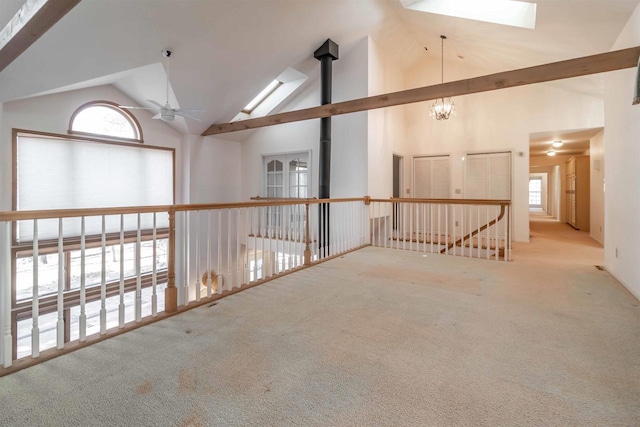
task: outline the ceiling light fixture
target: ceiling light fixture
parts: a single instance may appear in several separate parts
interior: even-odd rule
[[[559,148],[563,146],[563,141],[554,141],[552,144],[553,148]]]
[[[552,150],[551,150],[547,152],[547,156],[550,156],[551,157],[556,155],[556,152]]]
[[[451,98],[443,98],[439,99],[436,99],[432,105],[430,115],[437,120],[447,120],[453,113],[455,116],[455,105]],[[444,41],[447,37],[441,34],[441,52],[442,56],[441,61],[441,83],[444,83]]]

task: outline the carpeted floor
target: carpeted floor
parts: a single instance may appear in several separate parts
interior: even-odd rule
[[[448,257],[377,248],[367,248],[224,299],[218,302],[134,331],[0,379],[0,426],[94,426],[352,425],[479,426],[640,426],[640,303],[606,272],[592,266],[602,263],[602,248],[564,224],[541,220],[532,224],[532,244],[516,245],[511,263]]]

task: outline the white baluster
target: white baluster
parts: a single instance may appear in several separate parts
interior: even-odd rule
[[[434,227],[433,229],[434,224],[433,217],[434,219],[433,210],[433,205],[431,202],[429,205],[429,219],[430,225],[429,227],[430,253],[433,253],[433,249],[434,237],[433,232],[434,234]]]
[[[241,249],[240,220],[243,211],[240,209],[236,210],[235,220],[236,242],[235,273],[234,279],[231,285],[231,289],[236,287],[240,287],[241,283],[240,265],[241,257]]]
[[[426,253],[427,251],[427,204],[423,203],[422,202],[423,221],[422,219],[423,237],[423,252]]]
[[[212,295],[212,286],[213,276],[211,273],[211,246],[212,232],[211,217],[212,211],[208,209],[207,214],[207,268],[206,272],[207,298],[210,298]]]
[[[494,226],[494,233],[495,253],[495,260],[498,261],[499,259],[499,249],[498,242],[499,244],[498,233],[498,227],[499,229],[498,222],[500,222],[496,219],[499,217],[500,206],[495,206],[495,212],[496,222]]]
[[[0,300],[3,305],[0,310],[0,314],[2,314],[2,362],[4,367],[8,368],[12,366],[13,356],[13,341],[11,329],[11,303],[12,299],[11,272],[11,252],[10,248],[11,244],[11,222],[8,221],[3,223],[0,239],[2,258],[0,260],[0,289],[2,293]]]
[[[221,222],[222,210],[218,210],[217,221],[217,252],[218,258],[216,271],[217,271],[218,276],[221,276],[222,264],[222,258],[221,235]],[[222,293],[223,284],[217,277],[217,293],[220,294]]]
[[[85,217],[81,216],[81,255],[80,292],[80,306],[79,329],[79,341],[82,342],[86,341],[86,291],[86,254]]]
[[[123,328],[125,324],[125,314],[124,291],[124,266],[125,262],[124,249],[124,216],[122,213],[120,216],[120,241],[119,239],[120,247],[120,270],[119,293],[119,327]]]
[[[64,264],[65,266],[64,257],[63,225],[63,219],[59,217],[58,246],[58,282],[57,305],[57,316],[58,314],[56,330],[57,328],[57,349],[61,349],[64,348],[64,334],[65,330],[64,313],[64,291],[65,283]]]
[[[259,228],[257,227],[253,234],[254,238],[253,253],[254,258],[253,277],[254,281],[258,280],[258,272],[257,249],[258,244],[257,240],[257,236],[259,232]],[[261,212],[259,207],[253,207],[252,210],[251,221],[253,230],[254,221],[259,221],[259,216]],[[255,220],[254,218],[255,215]]]
[[[485,235],[486,255],[486,259],[489,260],[490,258],[490,251],[489,232],[489,228],[488,226],[486,230],[485,228]],[[489,207],[487,204],[485,207],[485,219],[487,227],[490,221],[489,212]]]
[[[231,219],[233,210],[229,209],[227,212],[227,275],[229,279],[229,290],[233,289],[233,276],[231,268],[231,248],[232,244],[231,243]]]
[[[476,233],[477,239],[477,258],[480,259],[481,257],[481,253],[480,248],[481,250],[481,244],[480,239],[481,235],[479,230],[481,226],[480,225],[481,220],[480,217],[480,210],[481,206],[477,204],[476,208],[477,214],[477,219],[476,230],[478,230],[477,235]]]
[[[141,215],[139,212],[137,215],[137,228],[135,257],[136,275],[135,309],[135,321],[140,322],[142,318],[142,312],[141,308],[142,304],[141,290],[142,286],[141,279],[141,256],[142,258],[141,249]]]
[[[102,215],[101,220],[102,220],[101,249],[101,307],[99,317],[100,315],[100,334],[102,335],[106,333],[106,230],[105,217],[106,216]]]
[[[456,212],[456,206],[454,203],[452,206],[452,215],[453,223],[452,227],[453,235],[452,241],[453,247],[453,254],[455,257],[456,253],[456,225],[457,221]]]
[[[472,219],[472,205],[468,205],[468,214],[469,222],[468,220],[469,228],[469,236],[470,234],[469,243],[469,255],[468,255],[471,259],[473,256],[473,237],[472,232],[473,234]]]
[[[195,294],[196,302],[199,302],[201,298],[201,291],[202,283],[201,285],[200,262],[200,245],[201,223],[201,215],[200,211],[196,211],[196,226],[195,235],[196,239],[195,246],[196,277],[195,290]]]
[[[189,218],[190,212],[188,211],[184,211],[184,221],[183,223],[184,227],[183,250],[183,280],[182,303],[185,307],[189,302],[189,290],[190,270],[189,266],[190,246],[190,222]]]
[[[408,213],[409,219],[409,250],[412,251],[413,249],[413,205],[414,204],[410,203],[406,206],[408,206],[409,214]]]
[[[445,245],[446,251],[444,252],[448,255],[450,254],[449,251],[449,237],[450,233],[449,224],[448,218],[449,220],[449,204],[445,204],[444,206],[445,214]]]
[[[154,212],[153,215],[152,246],[152,316],[155,317],[157,316],[157,254],[157,231],[156,212]]]
[[[32,357],[35,358],[39,356],[39,340],[40,336],[38,323],[39,317],[39,290],[38,281],[39,277],[38,266],[39,257],[38,238],[38,220],[34,218],[33,231],[33,278],[32,316]]]

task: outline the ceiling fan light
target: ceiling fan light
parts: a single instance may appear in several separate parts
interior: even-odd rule
[[[552,144],[553,148],[559,148],[563,146],[563,142],[561,141],[554,141]]]

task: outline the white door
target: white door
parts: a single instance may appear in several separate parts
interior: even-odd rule
[[[424,199],[450,199],[450,156],[424,156],[424,157],[413,157],[413,197]],[[430,229],[429,224],[437,223],[438,218],[443,218],[446,213],[444,205],[436,204],[434,205],[426,205],[414,206],[414,212],[402,212],[400,216],[413,219],[411,229],[416,231],[416,233],[423,233],[426,229]]]

